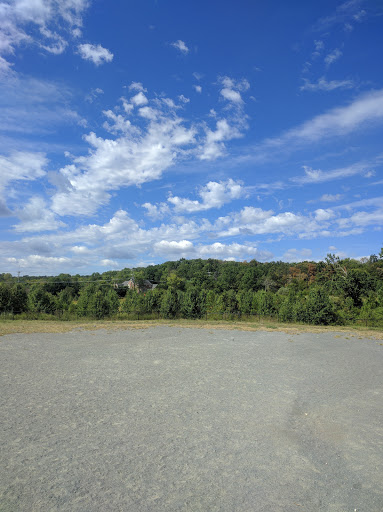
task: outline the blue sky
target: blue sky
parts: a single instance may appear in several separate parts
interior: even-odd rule
[[[356,259],[378,253],[383,244],[382,226],[383,216],[383,2],[375,0],[322,1],[318,2],[273,0],[269,2],[241,1],[117,0],[0,0],[0,268],[5,272],[28,274],[86,273],[146,265],[179,258],[216,258],[226,260],[322,260],[328,252]]]

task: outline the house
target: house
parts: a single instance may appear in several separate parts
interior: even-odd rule
[[[130,279],[129,280],[117,285],[119,289],[120,288],[125,288],[134,289],[138,291],[139,292],[143,292],[154,289],[159,285],[146,279],[144,280],[139,284],[139,283],[135,281],[134,277]]]

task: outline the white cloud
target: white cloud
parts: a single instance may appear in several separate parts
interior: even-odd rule
[[[242,98],[239,92],[231,89],[225,88],[223,88],[220,92],[223,97],[229,101],[231,101],[235,103],[242,103]]]
[[[181,198],[177,196],[172,196],[167,199],[173,205],[176,212],[186,212],[190,213],[207,210],[213,208],[219,208],[225,204],[235,199],[239,199],[244,193],[244,189],[241,182],[230,179],[224,182],[210,182],[199,190],[198,195],[202,198],[202,202],[185,198]]]
[[[71,92],[65,85],[36,79],[10,73],[12,74],[0,82],[0,130],[12,135],[13,145],[18,145],[15,135],[36,134],[47,134],[57,130],[58,125],[77,123],[80,119],[78,113],[68,108],[68,104],[72,96]],[[25,138],[20,144],[20,148],[25,148]]]
[[[364,18],[365,18],[366,14],[367,14],[365,10],[363,9],[353,15],[353,19],[359,22]]]
[[[355,211],[350,216],[342,217],[333,210],[318,210],[307,215],[290,212],[286,212],[276,215],[273,211],[250,207],[246,207],[241,210],[219,218],[212,223],[204,218],[197,222],[177,219],[173,216],[170,222],[146,229],[123,210],[117,211],[108,222],[102,225],[93,224],[85,225],[73,230],[61,231],[52,234],[44,233],[24,238],[21,242],[0,242],[0,265],[12,271],[18,270],[18,258],[24,259],[24,268],[33,262],[28,255],[51,256],[52,266],[47,259],[44,274],[53,269],[65,269],[71,266],[84,267],[89,273],[89,268],[99,266],[101,260],[111,260],[118,263],[121,268],[128,260],[131,267],[135,265],[149,254],[160,256],[166,259],[178,259],[182,257],[216,257],[222,259],[271,259],[272,254],[266,251],[261,251],[251,242],[244,242],[228,244],[218,240],[211,244],[206,244],[207,237],[258,237],[276,234],[279,239],[291,237],[302,239],[312,239],[318,237],[330,238],[352,236],[362,233],[366,225],[381,226],[383,215],[381,207],[374,211],[366,212]],[[291,258],[308,259],[307,254],[288,251]],[[12,263],[6,259],[11,256],[16,260]]]
[[[278,137],[266,139],[255,148],[259,156],[265,159],[270,151],[274,154],[277,148],[291,150],[301,145],[315,142],[324,139],[345,135],[383,120],[383,89],[368,92],[361,95],[348,105],[334,108],[307,121],[302,124],[283,133]]]
[[[116,115],[113,111],[109,110],[107,111],[103,111],[103,114],[108,118],[110,122],[107,121],[103,123],[103,127],[111,133],[116,134],[120,132],[126,134],[130,133],[133,134],[139,134],[139,129],[133,126],[131,122],[121,115]]]
[[[346,0],[346,1],[337,6],[333,14],[319,19],[315,25],[313,30],[324,31],[335,25],[340,24],[346,26],[347,30],[352,30],[351,22],[361,22],[367,18],[367,14],[365,10],[361,8],[361,4],[363,4],[365,0]],[[369,6],[371,11],[374,6],[377,11],[379,7],[373,3]]]
[[[56,230],[67,225],[64,222],[57,220],[54,213],[48,209],[46,204],[43,198],[34,195],[22,209],[19,209],[14,212],[19,218],[21,222],[18,224],[13,226],[16,232],[36,232]]]
[[[331,91],[337,89],[349,89],[355,87],[354,81],[350,80],[338,80],[326,81],[325,77],[321,77],[316,83],[312,83],[308,80],[304,78],[304,85],[300,86],[300,90],[317,91]]]
[[[185,43],[185,42],[181,40],[178,40],[174,42],[170,45],[177,49],[182,53],[185,54],[189,53],[190,50],[189,49]]]
[[[205,127],[206,136],[204,144],[201,148],[199,155],[200,160],[213,160],[225,154],[226,148],[224,142],[244,136],[241,130],[247,128],[247,117],[243,110],[243,101],[239,91],[246,91],[250,86],[246,79],[237,80],[227,77],[220,77],[219,82],[222,87],[220,93],[230,104],[224,109],[229,113],[226,118],[217,120],[216,125],[216,130],[213,130],[206,126]],[[213,110],[210,110],[210,117],[217,117],[217,113]]]
[[[40,32],[47,40],[47,44],[40,43],[40,47],[47,51],[47,52],[55,55],[59,55],[63,53],[68,45],[68,43],[65,39],[55,32],[53,32],[48,29],[41,27]]]
[[[147,89],[142,86],[144,85],[140,82],[132,82],[129,87],[129,90],[133,91],[142,92],[147,92]]]
[[[153,246],[154,251],[156,254],[160,254],[168,256],[175,255],[181,257],[184,255],[189,255],[194,252],[194,248],[193,243],[187,240],[182,240],[178,242],[176,241],[169,241],[163,240],[159,242],[156,242]]]
[[[28,274],[36,273],[40,275],[44,275],[56,273],[64,267],[68,269],[72,267],[76,268],[76,266],[80,263],[67,257],[49,257],[35,254],[32,254],[25,257],[15,258],[16,257],[6,258],[7,263],[13,265],[13,268],[17,270],[21,269],[25,271],[26,270]]]
[[[320,221],[326,221],[332,219],[334,216],[335,215],[333,211],[329,209],[326,210],[322,209],[318,209],[314,212],[315,216],[315,220]]]
[[[186,97],[182,94],[178,96],[179,101],[180,101],[185,104],[190,102],[190,99]]]
[[[120,114],[116,114],[112,111],[105,111],[108,121],[105,127],[112,133],[120,133],[115,139],[105,139],[93,133],[84,136],[84,140],[89,144],[90,148],[88,155],[75,158],[71,164],[61,169],[60,173],[67,185],[58,190],[52,199],[52,210],[61,215],[91,214],[97,210],[99,206],[108,202],[110,198],[110,191],[134,185],[135,186],[160,178],[163,172],[174,164],[190,146],[196,144],[196,131],[194,127],[187,128],[183,124],[183,120],[175,115],[174,112],[166,113],[148,106],[139,109],[138,115],[147,118],[147,123],[145,127],[135,125]],[[142,99],[135,99],[136,103],[142,103]]]
[[[161,219],[166,215],[170,213],[170,209],[167,203],[161,203],[157,205],[152,204],[148,202],[146,202],[141,206],[147,210],[146,215],[154,220],[158,220]]]
[[[121,265],[116,261],[109,259],[102,259],[100,262],[101,265],[105,267],[112,268],[119,268]]]
[[[220,237],[235,236],[251,236],[269,234],[280,234],[284,236],[290,236],[295,234],[315,236],[323,227],[314,216],[306,216],[299,213],[285,212],[275,215],[273,211],[247,206],[240,211],[218,218],[213,227]]]
[[[48,161],[44,153],[37,153],[16,151],[7,156],[0,155],[0,199],[1,207],[0,209],[3,215],[9,213],[9,211],[5,203],[5,199],[2,197],[6,189],[12,182],[23,181],[32,181],[42,177],[46,174],[45,168],[48,163]]]
[[[226,76],[220,78],[220,82],[223,86],[220,93],[226,100],[235,104],[241,105],[243,102],[240,91],[244,91],[248,90],[250,86],[249,82],[245,79],[239,80],[235,80]]]
[[[69,249],[76,254],[82,254],[80,255],[87,254],[90,252],[90,251],[88,247],[84,246],[73,246],[73,247]]]
[[[12,73],[12,64],[0,56],[0,80],[2,80],[8,76]]]
[[[82,14],[89,5],[88,0],[14,0],[6,3],[0,2],[0,54],[13,54],[16,48],[21,44],[38,44],[40,48],[54,54],[59,54],[63,52],[68,43],[63,37],[69,33],[73,35],[79,32],[82,24]],[[62,34],[50,29],[50,25],[60,28]]]
[[[312,58],[314,59],[320,56],[324,48],[324,42],[321,40],[314,40],[314,44],[315,48],[314,52],[312,54]]]
[[[144,106],[146,107],[141,107],[138,112],[141,117],[151,121],[155,121],[159,118],[160,114],[158,110],[148,106]]]
[[[364,212],[366,211],[357,212],[351,216],[350,221],[353,224],[357,226],[365,226],[375,224],[382,226],[383,224],[383,207],[372,212]]]
[[[199,157],[202,160],[213,160],[225,154],[226,147],[225,149],[224,141],[242,137],[242,134],[237,126],[228,124],[230,123],[225,119],[221,119],[216,122],[216,130],[214,131],[207,127],[205,128],[206,136],[205,142],[201,149]]]
[[[197,93],[202,93],[202,87],[199,85],[193,85],[193,86]]]
[[[210,245],[199,246],[198,249],[199,256],[202,258],[216,258],[226,260],[233,260],[256,259],[260,261],[265,261],[273,259],[273,255],[270,251],[260,250],[256,247],[249,245],[237,244],[239,243],[225,244],[217,242]]]
[[[138,106],[142,106],[147,104],[148,102],[148,100],[142,91],[141,91],[136,94],[136,95],[132,97],[130,101],[135,105]]]
[[[298,184],[321,183],[344,178],[360,174],[365,174],[369,167],[376,165],[381,159],[381,157],[377,157],[374,161],[359,162],[347,167],[336,169],[329,171],[323,171],[319,169],[313,169],[308,166],[303,166],[306,175],[290,178],[291,181]]]
[[[86,101],[90,102],[88,103],[92,103],[102,94],[104,94],[104,91],[100,88],[93,88],[95,89],[91,89],[90,93],[85,97]]]
[[[342,199],[343,196],[340,194],[323,194],[320,199],[320,201],[327,202],[336,202]]]
[[[45,168],[48,162],[48,161],[44,153],[37,153],[16,151],[10,154],[8,157],[0,155],[0,167],[1,171],[0,176],[0,188],[3,188],[12,181],[23,180],[34,180],[45,175]]]
[[[341,50],[338,48],[337,48],[327,55],[324,60],[326,66],[329,66],[339,59],[343,54]]]
[[[383,203],[383,196],[379,196],[372,198],[364,199],[341,205],[335,207],[332,209],[339,210],[343,209],[350,210],[351,210],[355,208],[368,207],[375,206],[379,208]]]
[[[312,253],[311,249],[303,249],[299,250],[294,248],[287,251],[286,251],[282,257],[283,262],[284,261],[291,262],[296,262],[307,261],[311,258],[312,254]]]
[[[274,255],[268,251],[261,251],[256,247],[249,245],[235,243],[229,244],[225,244],[218,242],[208,245],[199,244],[195,246],[190,240],[183,240],[179,241],[161,241],[154,244],[154,253],[161,255],[168,259],[178,259],[182,257],[209,258],[215,258],[223,260],[233,260],[255,259],[263,261],[270,260]]]
[[[111,62],[114,55],[108,49],[104,48],[99,44],[98,45],[94,45],[87,43],[78,46],[78,50],[81,57],[85,60],[89,60],[93,62],[97,66],[107,62]]]

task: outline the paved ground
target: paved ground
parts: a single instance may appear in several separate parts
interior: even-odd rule
[[[8,335],[0,339],[1,394],[0,399],[1,427],[0,512],[195,511],[283,512],[298,511],[359,512],[383,512],[383,347],[380,342],[334,333],[289,335],[277,332],[244,332],[158,327],[145,330],[80,332],[62,334]]]

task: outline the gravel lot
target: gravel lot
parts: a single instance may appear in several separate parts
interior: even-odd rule
[[[250,332],[156,327],[143,330],[78,332],[58,334],[7,335],[0,338],[1,384],[0,393],[1,429],[0,512],[197,511],[288,512],[292,511],[365,512],[383,512],[383,347],[380,341],[339,333],[308,333],[293,335],[280,332]]]

